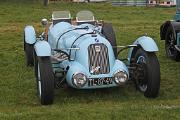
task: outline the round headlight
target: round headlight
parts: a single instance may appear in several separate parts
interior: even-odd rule
[[[115,73],[114,76],[115,82],[120,85],[123,84],[128,80],[128,76],[126,72],[122,71],[119,71]]]
[[[76,73],[78,74],[74,74],[72,78],[73,80],[74,85],[77,87],[83,87],[87,81],[86,76],[82,73]]]

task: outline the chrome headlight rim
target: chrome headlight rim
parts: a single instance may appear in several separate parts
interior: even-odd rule
[[[81,72],[77,72],[77,73],[73,74],[73,76],[72,76],[72,83],[73,83],[73,85],[75,85],[77,88],[80,88],[83,87],[87,83],[87,76],[84,73]],[[80,81],[78,81],[79,80],[79,78],[82,80],[81,78],[83,78],[84,79],[84,82],[81,84],[81,83],[79,83]],[[82,82],[82,81],[81,81]]]
[[[116,84],[118,84],[118,85],[124,85],[127,82],[128,79],[128,75],[127,72],[123,70],[117,70],[114,74],[113,76],[114,76],[114,80]],[[117,74],[122,74],[122,76],[121,77],[119,77],[119,79],[117,79]],[[124,80],[122,79],[124,77]],[[122,80],[119,80],[119,79],[122,79]],[[123,80],[123,81],[122,80]]]

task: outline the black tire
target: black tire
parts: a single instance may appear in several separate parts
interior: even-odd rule
[[[49,2],[49,0],[44,0],[44,6],[47,6]]]
[[[37,94],[39,97],[39,93],[38,90],[39,92],[38,81],[38,60],[35,50],[33,54],[34,56],[34,71],[36,83]]]
[[[26,65],[29,66],[33,66],[34,64],[33,52],[34,48],[34,44],[32,44],[24,43],[25,55],[26,61]]]
[[[180,52],[176,50],[175,46],[177,41],[176,40],[176,34],[174,34],[172,27],[168,27],[165,38],[165,44],[166,56],[169,58],[173,60],[179,61],[180,59]]]
[[[38,81],[38,60],[35,50],[33,54],[34,58],[34,72],[37,83]]]
[[[135,52],[135,60],[138,65],[138,72],[139,76],[136,79],[136,86],[140,91],[144,93],[144,96],[149,98],[153,98],[157,97],[159,92],[160,86],[160,67],[156,54],[154,53],[147,52],[140,48]]]
[[[116,46],[117,46],[116,40],[116,36],[111,23],[104,23],[102,27],[102,33],[105,37],[110,43],[110,44],[115,47],[113,49],[115,57],[117,58],[118,54],[117,56],[117,50]]]
[[[38,57],[37,66],[37,70],[36,70],[38,73],[38,83],[37,81],[38,92],[37,90],[40,100],[41,104],[44,105],[49,105],[53,103],[54,97],[54,76],[52,68],[51,63],[50,57]]]

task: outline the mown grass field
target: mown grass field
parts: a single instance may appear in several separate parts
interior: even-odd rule
[[[6,1],[0,1],[0,120],[11,120],[42,119],[44,120],[49,119],[53,120],[57,119],[64,120],[118,120],[122,119],[149,120],[180,120],[180,62],[177,62],[167,59],[165,55],[164,42],[160,41],[159,30],[160,25],[166,20],[171,20],[175,12],[175,8],[136,7],[114,7],[107,3],[102,3],[98,4],[94,3],[88,4],[67,3],[51,4],[47,7],[44,7],[40,2],[22,1],[24,0],[10,2]],[[36,86],[35,82],[34,71],[32,67],[26,67],[24,58],[23,43],[23,30],[25,25],[32,24],[36,29],[38,34],[43,30],[40,22],[43,17],[50,19],[53,10],[70,10],[73,16],[79,11],[86,9],[93,11],[97,19],[102,19],[112,23],[116,32],[118,41],[118,45],[123,45],[130,44],[137,38],[145,33],[152,37],[157,43],[160,50],[157,54],[161,67],[161,85],[159,98],[153,99],[147,99],[139,92],[135,88],[133,84],[117,88],[98,90],[91,90],[85,91],[62,88],[55,91],[55,100],[53,105],[49,106],[41,106],[36,95]]]

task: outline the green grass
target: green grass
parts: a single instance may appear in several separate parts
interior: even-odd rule
[[[180,119],[180,62],[177,62],[167,59],[165,55],[164,45],[164,41],[160,41],[159,32],[159,27],[163,22],[172,18],[175,13],[175,8],[165,8],[143,7],[114,7],[109,4],[94,4],[96,3],[87,4],[67,3],[51,4],[47,7],[42,6],[39,2],[34,2],[22,0],[18,2],[14,0],[11,3],[6,0],[4,2],[0,1],[0,120],[40,119],[45,119],[78,120],[94,120],[98,119],[103,120],[112,120],[129,119],[146,120],[144,119],[153,120],[155,119],[160,120],[164,120],[168,119],[171,120]],[[53,10],[70,10],[73,16],[79,11],[87,9],[93,11],[97,19],[102,19],[113,24],[119,45],[131,44],[138,37],[146,33],[156,41],[160,50],[157,55],[161,65],[161,85],[159,98],[153,99],[147,99],[139,92],[135,88],[133,84],[117,88],[98,90],[78,90],[63,88],[55,90],[55,100],[53,105],[49,106],[41,106],[36,95],[36,87],[34,74],[34,70],[30,67],[26,67],[23,48],[23,30],[25,25],[33,24],[39,34],[43,30],[40,23],[42,17],[48,18],[49,19]]]

